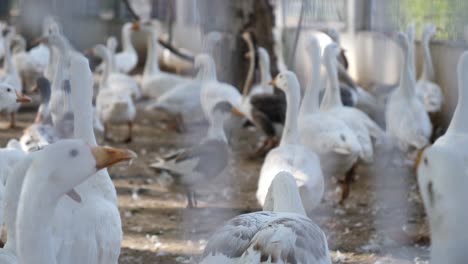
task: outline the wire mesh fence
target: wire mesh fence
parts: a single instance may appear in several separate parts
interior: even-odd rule
[[[346,26],[347,14],[347,0],[329,0],[325,1],[321,0],[277,0],[276,3],[280,11],[281,18],[280,21],[283,27],[293,27],[297,26],[302,11],[303,13],[303,19],[302,24],[303,28],[315,28],[327,26],[331,26],[339,28]]]
[[[417,33],[419,36],[425,23],[433,23],[441,29],[435,37],[440,40],[444,40],[459,41],[464,40],[465,27],[468,23],[468,1],[464,0],[400,0],[396,1],[380,0],[370,0],[369,17],[370,15],[368,30],[383,32],[387,32],[405,29],[409,23],[415,23]]]

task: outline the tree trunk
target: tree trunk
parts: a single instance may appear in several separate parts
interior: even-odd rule
[[[218,79],[231,84],[239,89],[243,87],[247,73],[248,65],[248,60],[243,56],[249,49],[241,37],[244,31],[248,30],[254,33],[257,44],[268,50],[271,57],[271,67],[273,73],[277,73],[276,58],[273,54],[273,39],[272,30],[274,26],[274,19],[273,8],[269,0],[244,0],[240,1],[224,0],[202,0],[198,2],[198,7],[200,14],[200,25],[203,33],[208,33],[212,31],[220,31],[226,35],[221,44],[212,52],[217,66]]]

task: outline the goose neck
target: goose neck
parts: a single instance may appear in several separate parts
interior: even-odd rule
[[[320,48],[319,47],[309,52],[310,60],[312,65],[312,69],[311,78],[308,83],[301,105],[299,116],[302,116],[315,113],[319,111],[319,95],[321,79],[320,76]]]
[[[423,51],[423,62],[424,60],[421,79],[427,81],[434,81],[434,70],[433,66],[432,57],[430,50],[430,37],[426,35],[423,39],[422,47]]]
[[[223,142],[227,142],[227,138],[224,129],[224,122],[223,118],[213,118],[212,116],[210,123],[210,124],[207,135],[208,138],[213,139],[222,140]]]
[[[125,52],[129,52],[136,53],[136,51],[133,45],[131,37],[132,37],[132,32],[131,25],[124,25],[122,29],[122,50]]]
[[[117,72],[116,63],[116,58],[115,60],[116,53],[115,55],[115,50],[110,50],[109,48],[109,73],[113,73]]]
[[[298,111],[300,100],[300,91],[299,84],[296,78],[289,81],[289,87],[285,90],[286,96],[286,100],[287,106],[285,123],[282,136],[280,145],[298,144],[298,124],[297,119]]]
[[[104,64],[103,63],[104,67],[103,73],[100,80],[100,89],[104,89],[108,87],[108,79],[111,71],[112,65],[113,67],[111,60],[110,52],[106,49],[104,53],[102,55],[104,56],[102,57]]]
[[[458,79],[458,101],[452,119],[446,133],[468,133],[468,123],[465,117],[468,112],[468,53],[465,53],[461,58],[458,67],[457,71]]]
[[[62,82],[64,79],[64,75],[65,71],[64,70],[66,66],[67,56],[68,55],[66,49],[64,49],[60,48],[56,50],[57,52],[56,57],[57,55],[57,64],[54,75],[52,83],[52,97],[55,93],[53,91],[57,91],[61,89],[62,87]]]
[[[94,115],[92,103],[92,98],[84,104],[80,105],[80,109],[74,109],[74,134],[76,138],[80,138],[84,140],[89,144],[93,146],[97,145],[97,144],[93,128],[92,126],[93,122]],[[71,99],[74,100],[74,98]]]
[[[93,79],[91,71],[88,66],[88,62],[85,58],[81,58],[82,61],[75,62],[74,68],[71,69],[72,74],[70,80],[72,96],[71,101],[74,114],[74,134],[75,138],[79,138],[85,141],[89,144],[93,146],[97,145],[93,127],[94,110],[92,105],[93,91]],[[75,88],[81,88],[79,90]]]
[[[200,69],[198,74],[197,75],[197,79],[201,81],[213,81],[217,80],[216,71],[214,63],[212,60],[208,60],[206,61],[200,65]]]
[[[411,58],[412,54],[407,45],[406,44],[403,48],[403,56],[404,54],[403,61],[403,66],[401,69],[400,86],[396,92],[400,94],[405,98],[409,100],[414,97],[415,91],[414,92],[415,86],[415,82],[414,75],[411,69],[411,64],[412,60]]]
[[[273,87],[268,83],[270,83],[272,79],[270,67],[270,61],[267,53],[266,56],[262,55],[259,53],[259,57],[260,77],[260,81],[262,85],[264,88],[264,92],[267,93],[271,94],[275,91],[273,91]]]
[[[4,197],[4,201],[5,223],[8,236],[7,244],[6,242],[4,249],[8,250],[16,254],[16,243],[17,239],[16,230],[16,225],[17,213],[22,186],[28,169],[31,164],[33,154],[31,154],[19,161],[12,171],[6,183]]]
[[[3,40],[4,46],[4,68],[6,73],[10,74],[14,72],[16,70],[13,64],[11,53],[11,35],[7,35]]]
[[[44,264],[49,263],[56,264],[55,253],[51,239],[52,235],[50,223],[53,218],[55,209],[61,195],[51,188],[43,181],[46,175],[40,176],[38,174],[52,173],[37,168],[32,164],[26,175],[21,192],[18,208],[18,217],[16,226],[18,239],[17,244],[18,255],[21,263],[37,263]],[[40,245],[37,241],[41,241]]]
[[[334,107],[343,106],[340,95],[340,91],[337,70],[337,60],[335,57],[327,56],[326,55],[324,63],[328,74],[329,85],[326,86],[324,95],[320,107],[326,110]]]
[[[305,210],[303,206],[296,182],[291,175],[286,175],[285,172],[281,172],[276,175],[269,188],[266,196],[264,205],[262,210],[269,211],[287,213],[294,213],[299,214],[305,216],[306,214]]]
[[[52,80],[53,77],[56,70],[57,62],[57,49],[49,45],[48,47],[49,49],[49,62],[46,67],[44,75],[48,80]]]
[[[158,41],[157,34],[153,33],[150,33],[148,37],[148,43],[147,58],[145,64],[143,76],[148,77],[158,73],[160,71],[158,63],[157,49]]]

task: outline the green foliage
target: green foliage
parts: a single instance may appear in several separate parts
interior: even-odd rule
[[[393,1],[397,3],[400,2],[399,6],[396,8],[400,8],[399,13],[401,14],[400,25],[399,25],[401,29],[405,29],[408,24],[414,22],[416,25],[416,32],[418,36],[420,36],[425,24],[428,23],[432,23],[441,29],[435,37],[440,39],[459,40],[463,39],[463,34],[465,26],[468,22],[468,0],[402,0],[400,1]]]

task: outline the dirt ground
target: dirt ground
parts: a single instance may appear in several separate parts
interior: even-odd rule
[[[113,143],[109,145],[130,148],[140,155],[132,164],[117,165],[109,170],[119,194],[119,206],[123,224],[124,236],[119,264],[156,263],[164,264],[175,263],[195,263],[211,234],[227,220],[239,214],[260,210],[255,198],[256,185],[262,160],[250,160],[246,157],[258,140],[258,136],[254,129],[236,129],[231,135],[232,151],[232,158],[229,166],[223,174],[214,181],[201,186],[197,190],[199,201],[199,209],[186,209],[186,201],[183,192],[167,185],[170,178],[154,171],[148,166],[157,156],[195,144],[204,136],[207,126],[202,124],[190,126],[186,134],[178,134],[165,129],[162,114],[144,113],[140,103],[134,141],[129,145]],[[371,166],[361,166],[356,180],[351,187],[351,195],[343,207],[335,203],[336,189],[332,179],[328,179],[328,191],[321,205],[310,215],[326,232],[334,263],[380,263],[427,263],[428,252],[428,242],[422,239],[418,245],[413,242],[420,236],[427,236],[427,229],[424,212],[417,188],[416,179],[409,166],[394,163],[392,155],[385,146],[377,151],[376,163]],[[0,123],[0,142],[3,146],[11,137],[20,137],[22,130],[33,120],[34,112],[24,111],[18,115],[20,129],[6,130],[7,119],[3,116]],[[125,127],[113,127],[111,135],[117,138],[124,138]]]

